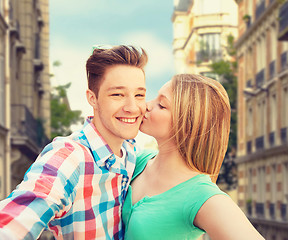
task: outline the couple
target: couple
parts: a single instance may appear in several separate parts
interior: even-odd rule
[[[82,129],[67,137],[58,137],[46,146],[27,172],[21,184],[5,199],[0,202],[0,239],[36,239],[45,228],[53,232],[56,239],[133,239],[196,239],[206,231],[212,239],[263,239],[250,223],[242,212],[227,195],[218,188],[215,184],[227,147],[230,123],[230,109],[228,96],[223,87],[218,82],[201,76],[185,74],[175,76],[160,89],[158,97],[145,105],[145,80],[144,67],[147,62],[147,56],[144,50],[122,45],[109,48],[96,47],[86,64],[88,82],[87,99],[93,110],[93,117],[88,117]],[[140,126],[141,131],[154,137],[158,141],[159,153],[136,150],[134,138],[137,134]]]

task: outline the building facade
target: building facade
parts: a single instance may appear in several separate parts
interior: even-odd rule
[[[236,43],[238,66],[238,139],[237,154],[238,176],[238,204],[261,234],[268,240],[288,240],[288,217],[287,213],[288,193],[288,140],[287,136],[288,120],[288,63],[287,59],[288,47],[288,2],[277,0],[237,0],[239,15],[239,37]]]
[[[44,144],[48,142],[48,137],[50,134],[50,92],[49,59],[49,17],[48,0],[27,0],[23,1],[15,0],[0,0],[0,199],[5,198],[16,186],[23,178],[24,174],[41,150]]]
[[[238,22],[237,13],[238,15],[237,5],[234,0],[174,0],[174,10],[172,18],[173,25],[174,39],[173,43],[175,67],[176,73],[190,73],[201,74],[206,76],[215,78],[217,76],[211,76],[210,69],[211,62],[223,59],[229,60],[229,57],[226,51],[227,42],[227,38],[230,34],[236,38],[238,33],[237,26]]]
[[[7,101],[5,93],[6,84],[5,75],[6,61],[5,63],[6,56],[6,52],[7,48],[6,47],[7,31],[8,27],[7,20],[4,9],[6,5],[6,1],[0,0],[0,199],[4,197],[8,191],[7,192],[5,181],[7,178],[6,174],[7,150],[6,152],[7,146],[7,142],[8,128],[6,122],[6,108],[5,104]],[[10,170],[8,169],[8,175]]]

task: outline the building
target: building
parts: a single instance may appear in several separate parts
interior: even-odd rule
[[[210,77],[217,78],[217,76],[211,74],[209,65],[214,61],[222,59],[230,60],[225,48],[227,42],[227,38],[230,34],[236,38],[238,33],[237,26],[238,22],[237,13],[238,15],[237,6],[234,0],[174,0],[174,10],[172,18],[173,25],[174,39],[173,43],[175,67],[176,73],[190,73],[201,74]]]
[[[50,92],[49,59],[49,17],[48,0],[27,0],[23,1],[13,0],[0,0],[0,199],[5,198],[23,178],[24,174],[41,150],[44,144],[48,142],[48,137],[50,134]]]
[[[288,2],[279,0],[237,0],[239,15],[239,37],[236,44],[238,64],[238,139],[237,154],[238,176],[238,204],[261,234],[268,240],[288,240],[288,218],[287,213],[288,191],[288,139],[287,135],[288,121],[288,63],[287,59],[288,47]]]

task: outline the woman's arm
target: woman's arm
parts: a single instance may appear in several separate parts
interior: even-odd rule
[[[207,200],[200,209],[197,214],[194,220],[194,225],[199,228],[204,229],[212,240],[245,240],[249,239],[258,240],[262,240],[264,239],[257,231],[253,226],[239,207],[234,203],[232,199],[224,195],[215,195]]]

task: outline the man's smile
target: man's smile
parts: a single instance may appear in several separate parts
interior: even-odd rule
[[[135,123],[137,121],[138,117],[134,118],[128,118],[120,117],[116,117],[119,121],[127,123]]]

